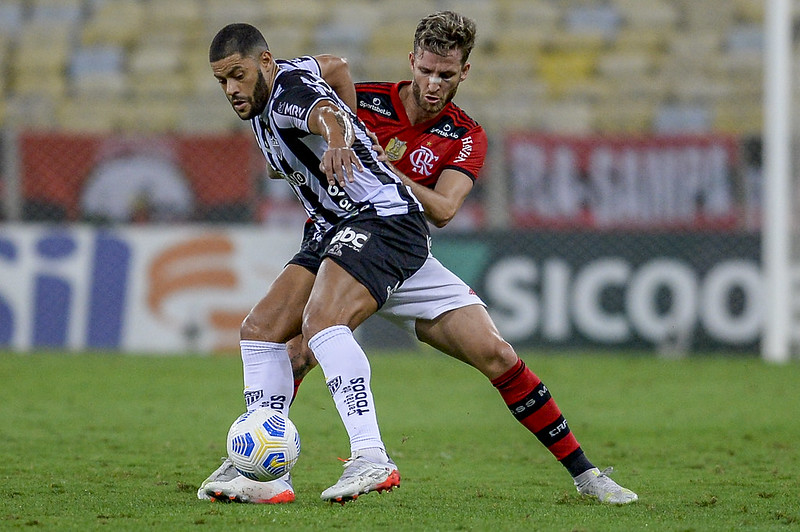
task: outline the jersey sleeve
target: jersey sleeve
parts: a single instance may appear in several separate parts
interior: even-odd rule
[[[467,134],[461,137],[454,150],[452,158],[444,167],[444,169],[454,169],[462,172],[469,176],[473,181],[477,179],[479,173],[485,162],[488,148],[488,141],[486,133],[481,126],[477,126]]]
[[[282,59],[277,61],[282,67],[291,70],[305,70],[311,72],[317,76],[322,77],[321,67],[318,61],[312,56],[303,56],[291,59]]]
[[[286,72],[280,86],[280,93],[276,96],[272,111],[277,127],[282,128],[296,128],[306,132],[310,132],[308,122],[311,110],[321,101],[326,100],[333,102],[338,106],[342,105],[330,87],[322,79],[310,72],[300,69]]]

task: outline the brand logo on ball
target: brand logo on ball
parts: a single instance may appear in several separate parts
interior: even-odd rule
[[[269,454],[263,462],[262,467],[272,475],[279,477],[285,475],[287,468],[287,462],[285,452],[274,452]]]

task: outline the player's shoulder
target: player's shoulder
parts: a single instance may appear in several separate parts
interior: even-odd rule
[[[315,57],[311,56],[301,56],[290,59],[277,59],[276,62],[280,67],[286,70],[304,70],[309,71],[317,75],[321,75],[321,68],[319,63]]]
[[[450,102],[445,109],[446,114],[451,117],[454,123],[460,126],[472,129],[483,129],[482,126],[463,109],[453,102]]]
[[[355,86],[357,93],[368,93],[391,94],[392,88],[395,84],[390,82],[366,81],[356,82]]]
[[[392,92],[395,84],[388,82],[360,82],[355,83],[359,116],[366,115],[376,115],[381,118],[386,119],[399,120],[399,116],[392,100]]]

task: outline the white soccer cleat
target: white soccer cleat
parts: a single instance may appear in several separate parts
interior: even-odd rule
[[[203,481],[197,492],[198,499],[205,500],[212,500],[212,498],[205,493],[205,486],[210,483],[218,480],[227,481],[231,480],[239,475],[229,458],[224,458],[222,464]]]
[[[289,503],[295,501],[295,496],[291,482],[290,474],[270,482],[259,482],[248,479],[238,473],[230,460],[226,458],[220,467],[209,476],[201,485],[198,491],[198,498],[202,500],[259,504],[274,504]]]
[[[577,490],[581,495],[595,498],[604,503],[621,505],[630,503],[638,500],[637,494],[630,490],[621,486],[611,479],[608,475],[613,472],[613,468],[609,467],[602,471],[597,468],[593,468],[581,474],[574,478],[574,482]]]
[[[375,491],[379,492],[386,491],[391,491],[394,487],[398,487],[400,483],[400,476],[396,465],[389,459],[384,463],[375,462],[365,457],[352,457],[343,463],[345,470],[337,483],[322,492],[321,497],[322,501],[337,502],[343,504],[349,501],[357,499],[360,495]]]

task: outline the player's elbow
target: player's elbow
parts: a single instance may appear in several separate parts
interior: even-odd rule
[[[327,54],[323,69],[325,80],[330,80],[328,84],[335,85],[341,83],[348,83],[352,84],[352,79],[347,58],[330,55]]]
[[[347,58],[343,57],[333,56],[333,59],[331,60],[334,71],[340,74],[344,74],[350,76],[349,64]]]
[[[455,215],[456,211],[455,209],[440,209],[435,212],[428,213],[429,220],[435,227],[440,228],[444,227],[452,220]]]

